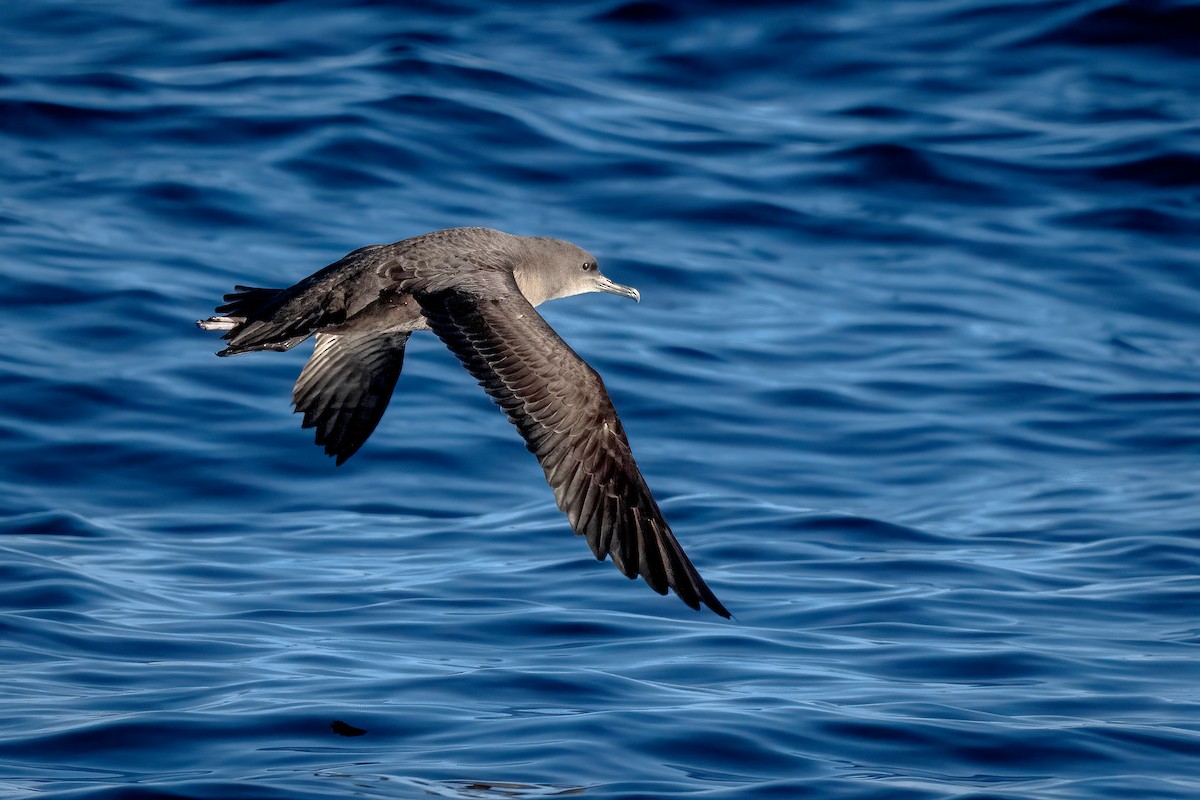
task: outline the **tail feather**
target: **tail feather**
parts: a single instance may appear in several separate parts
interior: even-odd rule
[[[217,315],[196,323],[201,329],[225,331],[222,338],[229,345],[217,355],[228,356],[258,350],[288,350],[309,336],[308,332],[301,334],[288,324],[281,324],[272,318],[284,299],[286,290],[274,288],[262,288],[236,285],[234,292],[224,295],[225,303],[216,308]]]
[[[215,309],[218,314],[237,317],[261,316],[272,309],[272,301],[279,297],[284,290],[273,288],[263,288],[235,285],[234,292],[226,294],[222,297],[227,302]]]

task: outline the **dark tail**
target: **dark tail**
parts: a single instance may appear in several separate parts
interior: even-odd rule
[[[201,329],[226,331],[221,338],[229,345],[216,355],[229,356],[259,350],[286,351],[308,337],[309,331],[301,334],[292,325],[273,319],[285,298],[286,289],[248,287],[239,285],[234,287],[234,292],[223,296],[226,303],[216,308],[217,315],[196,322]]]

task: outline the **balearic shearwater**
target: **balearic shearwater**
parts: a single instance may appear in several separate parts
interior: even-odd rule
[[[405,346],[414,330],[431,330],[446,344],[514,424],[541,465],[558,504],[575,533],[585,537],[598,560],[608,555],[627,578],[641,575],[654,591],[665,595],[669,586],[692,609],[704,604],[723,617],[731,616],[705,583],[670,530],[634,460],[627,437],[600,376],[533,309],[544,301],[589,292],[607,292],[640,300],[638,290],[615,283],[600,273],[595,258],[575,245],[551,238],[517,236],[485,228],[458,228],[433,232],[390,244],[362,247],[285,290],[237,286],[213,317],[196,323],[203,329],[225,331],[222,357],[260,350],[286,351],[315,333],[316,347],[294,386],[293,403],[305,426],[316,428],[316,443],[341,464],[362,446],[383,415],[400,374]]]

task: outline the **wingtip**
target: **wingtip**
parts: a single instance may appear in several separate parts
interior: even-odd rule
[[[711,603],[707,599],[704,603],[708,608],[722,618],[729,620],[733,620],[734,618],[731,612],[718,601],[714,597]]]
[[[697,587],[699,602],[706,606],[712,611],[718,615],[726,619],[732,619],[732,615],[729,611],[701,578]]]
[[[702,587],[693,587],[699,590],[697,595],[693,598],[688,598],[680,595],[677,589],[676,593],[688,605],[695,610],[700,611],[703,607],[707,607],[712,612],[725,619],[733,619],[733,615],[715,596],[705,585]],[[693,599],[693,603],[688,601]]]

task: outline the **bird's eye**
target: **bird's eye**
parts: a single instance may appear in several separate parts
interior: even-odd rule
[[[586,272],[595,269],[596,265],[594,262],[586,262],[582,264],[581,269]]]

